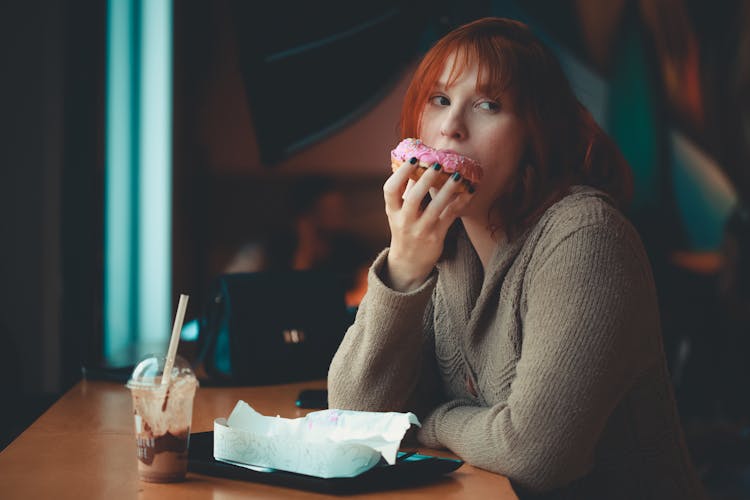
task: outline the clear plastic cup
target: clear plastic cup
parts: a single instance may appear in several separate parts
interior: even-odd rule
[[[166,359],[162,356],[149,355],[136,366],[127,385],[131,391],[135,421],[135,428],[139,476],[141,480],[152,482],[172,482],[184,480],[187,469],[189,439],[192,416],[193,401],[198,382],[189,364],[181,356],[176,356],[168,389],[162,386],[161,381]]]

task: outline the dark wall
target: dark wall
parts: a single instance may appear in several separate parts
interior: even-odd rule
[[[11,372],[11,386],[2,388],[22,395],[55,394],[65,389],[80,376],[80,367],[94,332],[92,299],[100,267],[95,253],[101,202],[97,199],[101,175],[101,92],[104,43],[104,1],[31,0],[0,3],[0,46],[2,65],[0,84],[0,321],[3,371]],[[2,377],[0,383],[7,384],[7,377]]]
[[[34,0],[27,2],[6,2],[0,8],[0,43],[3,53],[3,76],[0,80],[0,101],[2,109],[2,146],[0,150],[0,184],[4,188],[0,200],[0,222],[2,243],[0,252],[0,318],[5,330],[4,346],[10,344],[15,355],[3,356],[20,371],[14,378],[24,391],[59,391],[59,359],[60,305],[58,296],[61,265],[58,249],[60,242],[60,176],[62,165],[62,89],[63,73],[62,62],[63,46],[58,43],[62,38],[61,2]]]

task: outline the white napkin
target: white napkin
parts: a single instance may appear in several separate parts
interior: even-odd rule
[[[238,401],[228,419],[220,418],[214,421],[214,459],[252,468],[262,467],[288,471],[325,478],[342,477],[353,477],[375,466],[382,456],[389,464],[394,464],[400,443],[411,424],[421,425],[414,413],[399,413],[363,412],[332,409],[309,413],[305,418],[292,419],[263,416],[243,401]]]

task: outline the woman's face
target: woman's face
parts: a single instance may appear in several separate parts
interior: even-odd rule
[[[515,113],[514,103],[504,96],[499,100],[484,95],[477,84],[478,64],[467,65],[450,87],[445,87],[455,60],[455,54],[447,62],[440,77],[427,102],[422,115],[419,135],[423,142],[437,149],[449,149],[480,162],[483,170],[482,180],[477,184],[474,197],[461,216],[476,216],[486,218],[491,206],[510,184],[519,167],[526,144],[526,135],[520,119]]]

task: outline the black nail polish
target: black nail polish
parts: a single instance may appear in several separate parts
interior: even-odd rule
[[[469,194],[473,194],[475,192],[475,188],[473,186],[469,186],[468,190]]]
[[[412,157],[409,159],[409,163],[412,164],[412,165],[417,163],[417,159],[416,157]]]
[[[461,176],[459,172],[455,172],[452,177],[452,179],[456,182],[458,182],[461,178]]]
[[[442,168],[440,164],[436,162],[433,165],[434,170],[438,171]]]

